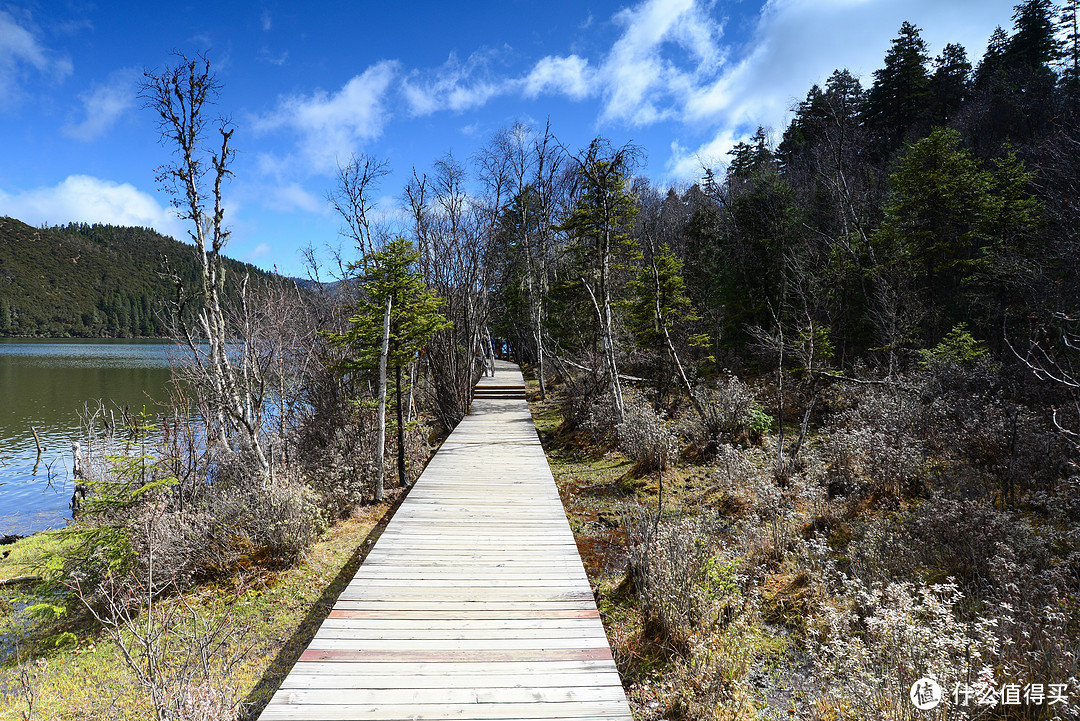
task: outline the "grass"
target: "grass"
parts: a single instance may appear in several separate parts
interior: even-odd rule
[[[158,603],[162,613],[182,602],[206,622],[224,618],[230,638],[223,655],[237,654],[239,660],[225,678],[216,679],[214,691],[244,709],[241,717],[256,717],[316,631],[338,594],[355,572],[381,529],[380,522],[392,507],[386,504],[362,508],[360,514],[332,526],[296,567],[280,571],[254,571],[243,577],[197,586],[180,597]],[[147,719],[151,712],[147,695],[123,661],[118,647],[105,631],[85,618],[46,620],[28,618],[28,606],[49,600],[36,585],[0,586],[0,719],[26,720],[32,702],[34,719]],[[62,542],[58,533],[37,534],[4,548],[7,554],[0,562],[0,580],[33,572]]]

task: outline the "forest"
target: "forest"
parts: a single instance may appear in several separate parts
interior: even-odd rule
[[[174,276],[191,283],[197,274],[194,248],[148,229],[81,223],[35,228],[12,218],[0,217],[0,337],[163,337],[166,329],[164,300],[171,294]],[[271,275],[253,266],[227,259],[231,277],[237,279],[246,275],[265,280]]]
[[[198,412],[110,425],[88,418],[84,510],[37,569],[50,612],[34,626],[12,611],[6,624],[24,624],[26,644],[65,643],[95,627],[121,652],[117,663],[159,718],[254,718],[261,706],[230,672],[243,654],[223,624],[188,633],[185,653],[165,640],[199,588],[299,566],[317,541],[347,519],[405,492],[439,442],[468,412],[481,344],[504,339],[530,379],[530,402],[589,573],[627,693],[638,719],[911,719],[910,688],[922,676],[937,679],[950,700],[919,718],[1076,718],[1080,712],[1080,370],[1080,208],[1080,28],[1075,1],[1026,0],[978,56],[955,44],[931,58],[919,28],[904,22],[872,79],[839,69],[798,103],[786,129],[761,128],[691,186],[659,188],[638,173],[645,150],[599,137],[583,149],[565,148],[552,125],[515,124],[495,134],[472,159],[445,156],[414,172],[401,194],[405,221],[387,226],[373,210],[389,166],[361,154],[341,165],[330,198],[352,252],[324,265],[311,248],[309,289],[258,279],[222,290],[239,273],[222,262],[227,231],[218,188],[230,171],[232,126],[203,144],[169,125],[174,99],[223,93],[205,58],[182,59],[144,87],[176,153],[168,175],[203,260],[176,282],[164,315],[168,333],[189,351],[175,403]],[[24,680],[12,703],[33,710],[35,677],[47,690],[50,676],[9,652],[0,673]]]

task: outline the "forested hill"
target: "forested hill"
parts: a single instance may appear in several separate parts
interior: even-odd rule
[[[151,229],[80,223],[39,229],[9,217],[0,217],[0,336],[101,337],[160,336],[164,331],[164,302],[175,290],[163,271],[166,263],[191,288],[198,277],[193,246],[162,235]],[[248,272],[253,280],[271,275],[249,264],[226,259],[226,278],[235,281]]]

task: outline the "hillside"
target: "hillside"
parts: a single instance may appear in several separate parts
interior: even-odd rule
[[[0,336],[93,337],[160,336],[164,330],[164,299],[173,292],[171,281],[163,274],[166,264],[190,285],[197,279],[194,247],[157,233],[153,229],[80,224],[37,229],[11,217],[0,217]],[[249,264],[226,259],[226,279],[234,281],[248,272],[252,278],[267,278],[271,275]]]

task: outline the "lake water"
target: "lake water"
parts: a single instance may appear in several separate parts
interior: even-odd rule
[[[88,403],[95,408],[100,400],[112,408],[128,406],[134,413],[146,406],[150,413],[160,409],[160,402],[167,398],[170,370],[165,347],[160,340],[138,340],[0,339],[0,534],[24,534],[65,525],[70,519],[72,442],[80,439],[80,413]],[[39,458],[32,428],[36,428],[43,450]]]

